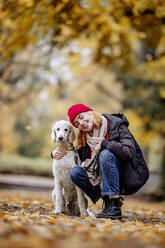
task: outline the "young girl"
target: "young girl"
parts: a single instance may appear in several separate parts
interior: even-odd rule
[[[124,194],[128,195],[136,192],[145,182],[148,178],[149,175],[147,166],[144,160],[141,150],[132,135],[128,129],[129,122],[123,114],[101,114],[96,112],[91,108],[82,104],[77,104],[70,107],[68,112],[69,119],[73,126],[79,129],[79,132],[77,138],[77,147],[81,162],[78,166],[73,168],[70,173],[71,179],[75,185],[82,189],[85,193],[92,201],[94,203],[96,203],[100,197],[103,199],[105,208],[101,212],[97,214],[97,218],[101,218],[122,219],[121,207],[123,203],[120,194]],[[58,148],[52,152],[53,159],[61,159],[66,153]],[[142,174],[140,178],[138,173],[134,168],[140,164],[141,166]]]

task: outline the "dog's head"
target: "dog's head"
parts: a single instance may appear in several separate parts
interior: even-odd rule
[[[75,138],[76,137],[75,132],[72,125],[69,121],[61,120],[59,121],[58,121],[53,125],[52,130],[51,136],[52,140],[53,143],[58,142],[56,143],[67,144],[73,144],[73,142]]]

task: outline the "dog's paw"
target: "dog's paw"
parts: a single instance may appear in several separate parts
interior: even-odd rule
[[[87,209],[88,215],[90,217],[96,217],[96,214],[92,212]]]
[[[55,215],[58,215],[62,213],[62,211],[58,210],[54,210],[51,212]]]
[[[87,211],[82,211],[80,214],[81,217],[85,217],[89,216]]]

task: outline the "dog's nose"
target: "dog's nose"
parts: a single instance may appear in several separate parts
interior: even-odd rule
[[[58,141],[62,141],[63,139],[63,137],[61,135],[58,139],[60,140]]]

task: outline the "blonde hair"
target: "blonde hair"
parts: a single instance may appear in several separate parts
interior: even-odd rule
[[[86,145],[86,132],[85,132],[81,130],[79,130],[77,136],[77,147],[76,145],[77,149],[78,149]],[[93,116],[94,124],[94,128],[98,128],[97,129],[102,125],[102,117],[100,113],[94,111],[90,111]]]

